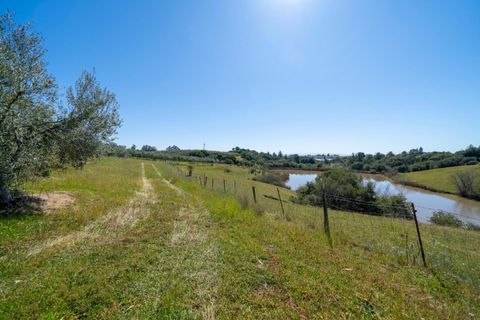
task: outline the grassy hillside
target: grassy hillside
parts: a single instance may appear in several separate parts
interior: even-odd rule
[[[329,246],[323,231],[322,210],[285,202],[286,217],[282,214],[279,203],[270,197],[278,195],[276,187],[253,181],[248,171],[239,167],[199,165],[193,169],[194,177],[186,179],[175,167],[165,163],[136,160],[104,159],[90,164],[82,171],[67,170],[28,186],[33,193],[59,191],[68,192],[75,200],[73,205],[45,214],[26,212],[0,219],[0,318],[99,318],[103,319],[146,318],[220,318],[287,318],[302,319],[309,318],[466,319],[480,317],[480,257],[478,253],[480,233],[422,224],[429,268],[420,265],[413,222],[334,211],[330,212],[333,248]],[[253,204],[251,186],[256,186],[258,204]],[[287,201],[292,191],[281,189],[281,197]]]
[[[425,186],[430,189],[439,191],[444,192],[452,193],[456,193],[457,191],[451,179],[452,174],[460,171],[467,170],[473,170],[480,173],[480,166],[477,165],[473,166],[461,166],[444,168],[421,171],[402,174],[401,177],[406,179],[407,181],[412,182],[421,186]]]

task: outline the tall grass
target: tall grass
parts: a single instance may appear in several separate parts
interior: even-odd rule
[[[188,178],[190,182],[218,195],[224,194],[237,200],[243,207],[247,207],[255,211],[261,211],[277,219],[286,219],[309,229],[323,230],[323,208],[298,204],[290,200],[295,194],[289,189],[281,188],[280,192],[287,217],[283,216],[277,194],[277,187],[272,185],[255,181],[250,173],[245,169],[232,166],[220,165],[195,165],[193,176]],[[334,246],[357,246],[369,251],[378,252],[392,258],[401,265],[422,265],[418,243],[418,239],[414,221],[395,218],[396,214],[392,212],[382,217],[329,209],[329,217]],[[420,229],[423,237],[427,260],[427,264],[440,274],[455,279],[463,279],[475,287],[480,286],[480,257],[476,249],[480,247],[480,233],[472,231],[460,230],[427,224],[421,224]],[[173,175],[184,177],[184,164],[176,163],[177,169],[170,169]],[[257,204],[253,200],[252,187],[255,187],[257,195]],[[223,180],[227,187],[225,192],[223,186]],[[202,184],[207,176],[207,185]],[[214,182],[213,189],[211,183],[212,178]],[[229,168],[227,174],[225,167]],[[452,274],[453,269],[456,274]]]
[[[252,180],[253,175],[245,168],[216,165],[194,165],[192,178],[185,177],[186,163],[170,163],[110,158],[88,164],[84,171],[68,170],[29,185],[31,191],[67,191],[75,196],[75,205],[47,215],[31,214],[1,218],[0,227],[0,318],[12,319],[21,318],[170,319],[201,318],[284,319],[370,319],[375,318],[398,319],[472,319],[480,315],[479,260],[480,233],[433,225],[421,224],[429,268],[424,268],[419,262],[414,221],[365,215],[335,210],[328,211],[334,244],[331,249],[323,231],[323,212],[321,208],[301,205],[289,201],[294,192],[280,187],[286,215],[282,213],[277,197],[277,187]],[[86,238],[67,247],[53,246],[36,255],[27,255],[33,245],[83,231],[87,225],[103,220],[118,208],[131,209],[131,199],[139,196],[142,185],[142,161],[146,178],[153,189],[148,201],[141,206],[143,218],[135,223],[100,233],[93,239]],[[252,185],[257,189],[257,203],[253,202]],[[134,214],[140,208],[132,207]]]
[[[333,306],[324,306],[325,310],[338,310],[331,317],[379,317],[383,314],[390,318],[414,318],[422,316],[426,318],[469,318],[478,313],[480,274],[478,248],[480,244],[480,237],[478,233],[426,224],[419,225],[426,251],[428,268],[424,268],[421,260],[414,221],[394,218],[390,216],[377,216],[334,210],[329,210],[330,227],[333,239],[333,249],[329,249],[328,241],[323,231],[323,209],[294,203],[288,200],[295,194],[287,189],[280,189],[287,217],[282,215],[279,201],[274,199],[277,187],[255,181],[246,169],[231,167],[227,174],[223,165],[195,166],[193,177],[184,179],[182,185],[200,196],[224,227],[234,223],[235,229],[225,229],[223,251],[231,252],[224,257],[239,269],[248,268],[248,274],[240,272],[244,277],[251,277],[258,272],[252,265],[238,260],[263,252],[256,260],[257,268],[273,269],[273,285],[267,279],[261,294],[255,292],[252,299],[239,294],[254,306],[253,310],[270,299],[280,299],[287,292],[297,292],[301,295],[293,294],[299,311],[310,315],[320,294],[337,286],[338,293],[333,300],[339,302]],[[228,283],[225,290],[236,292],[243,282],[234,275],[238,270],[232,271],[225,275]],[[382,295],[372,294],[359,300],[350,293],[371,291],[363,286],[365,281],[372,281]],[[262,206],[264,213],[260,218],[253,210],[252,185],[257,189],[257,204]],[[291,311],[278,307],[275,311],[269,310],[269,316],[286,317]],[[312,280],[319,278],[328,286],[320,291]],[[169,171],[183,178],[183,163],[176,163],[180,171]],[[201,184],[206,176],[208,181],[214,179],[214,186]],[[239,313],[247,318],[253,316],[247,311]],[[328,274],[312,274],[321,270]],[[226,193],[223,188],[223,180],[226,180]],[[240,243],[249,243],[248,247],[243,247]],[[357,279],[352,283],[346,279]],[[224,302],[231,305],[234,301]],[[403,303],[409,301],[408,306]]]

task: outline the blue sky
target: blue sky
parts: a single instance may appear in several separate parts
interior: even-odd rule
[[[470,144],[480,145],[480,1],[404,0],[221,0],[129,1],[24,1],[2,0],[0,11],[13,10],[19,23],[30,22],[44,36],[49,68],[62,89],[72,84],[82,71],[95,68],[99,81],[117,94],[124,123],[118,134],[118,144],[149,144],[162,148],[175,144],[182,148],[201,148],[205,142],[207,149],[228,150],[237,146],[272,152],[301,153],[329,152],[334,153],[402,151],[421,146],[426,150],[459,150]]]

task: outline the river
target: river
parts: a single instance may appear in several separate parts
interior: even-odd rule
[[[480,202],[453,195],[432,192],[417,188],[401,185],[393,182],[380,175],[366,175],[363,179],[363,183],[371,182],[375,183],[375,190],[377,194],[384,194],[388,195],[403,194],[409,202],[413,202],[416,206],[418,219],[423,222],[427,222],[434,212],[440,210],[455,213],[459,219],[465,222],[469,222],[480,225]],[[286,184],[291,189],[295,191],[306,183],[314,181],[318,174],[290,173],[289,178]]]

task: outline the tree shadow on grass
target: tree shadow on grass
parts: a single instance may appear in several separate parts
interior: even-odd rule
[[[42,207],[46,201],[40,197],[29,195],[21,195],[16,197],[12,203],[5,205],[0,203],[0,219],[5,219],[23,217],[31,215],[38,215],[43,213]]]

